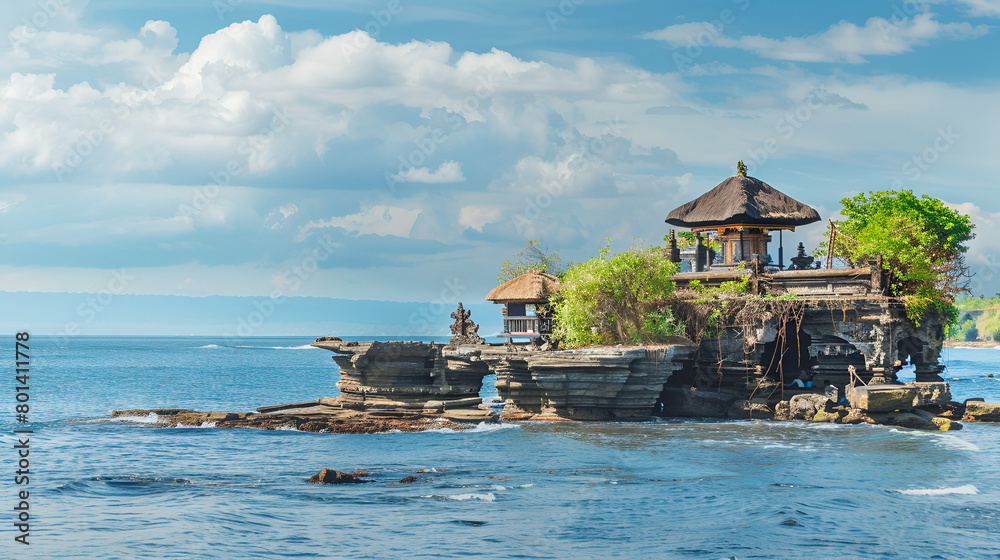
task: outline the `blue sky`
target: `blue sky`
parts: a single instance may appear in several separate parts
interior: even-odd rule
[[[251,313],[255,301],[274,296],[410,302],[381,326],[388,332],[446,332],[447,315],[436,328],[404,317],[413,303],[479,302],[495,282],[498,265],[536,237],[571,262],[594,256],[607,236],[621,249],[637,238],[660,244],[667,212],[730,177],[742,158],[757,177],[834,219],[841,198],[871,189],[908,188],[940,198],[974,218],[978,235],[969,254],[976,294],[999,292],[997,166],[999,0],[815,3],[743,0],[644,2],[563,0],[550,2],[294,1],[192,0],[164,2],[40,0],[5,9],[0,25],[0,147],[0,290],[29,293],[46,332],[77,321],[86,335],[148,328],[120,308],[150,296],[142,312],[160,305],[193,310],[174,332],[215,333],[241,316],[217,318],[201,311],[206,296],[231,296]],[[65,303],[104,290],[117,299],[88,323],[95,309]],[[788,248],[801,241],[813,249],[822,239],[821,223],[784,236]],[[34,319],[20,311],[3,325],[18,329]],[[288,316],[300,329],[310,318]]]

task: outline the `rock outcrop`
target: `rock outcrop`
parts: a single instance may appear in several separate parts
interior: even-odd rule
[[[308,482],[312,484],[353,484],[373,482],[360,478],[368,474],[362,471],[357,471],[353,473],[342,472],[327,468],[324,468],[318,473],[309,478]]]
[[[334,352],[333,358],[340,369],[340,379],[336,384],[342,395],[337,399],[325,399],[324,405],[381,414],[403,416],[415,414],[441,415],[474,421],[490,419],[491,411],[482,405],[482,400],[479,396],[483,377],[489,373],[488,367],[480,361],[477,353],[462,351],[463,347],[444,353],[445,346],[440,344],[415,342],[350,342],[318,339],[313,345]]]
[[[492,347],[490,351],[482,351],[481,358],[497,376],[496,387],[505,404],[501,418],[514,419],[647,420],[656,412],[665,381],[677,370],[683,367],[682,360],[690,360],[694,345],[681,343],[672,345],[639,347],[606,347],[572,350],[511,352],[504,348]]]
[[[963,417],[963,421],[994,422],[1000,422],[1000,404],[996,403],[990,403],[973,400],[965,402],[965,413]]]

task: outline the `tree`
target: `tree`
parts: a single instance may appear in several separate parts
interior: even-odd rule
[[[525,249],[510,259],[504,262],[498,275],[498,283],[503,283],[532,270],[545,272],[559,277],[563,272],[561,259],[558,255],[558,251],[548,253],[548,247],[542,245],[539,240],[528,240],[525,245]]]
[[[684,327],[675,321],[667,301],[674,287],[671,277],[678,272],[678,265],[669,261],[662,248],[645,246],[637,241],[627,252],[611,255],[609,241],[596,257],[571,267],[564,274],[560,291],[554,302],[554,337],[570,348],[619,343],[638,343],[651,340],[664,335],[682,335]]]
[[[911,190],[871,192],[842,200],[844,221],[833,222],[836,230],[833,254],[851,266],[865,266],[880,255],[887,278],[888,294],[905,298],[909,317],[918,323],[928,310],[937,309],[946,325],[957,319],[956,296],[967,289],[970,275],[963,256],[969,248],[964,244],[974,238],[973,225],[969,217],[947,207],[940,200],[924,195],[917,197]]]

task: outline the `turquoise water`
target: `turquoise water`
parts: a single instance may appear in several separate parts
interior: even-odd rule
[[[499,558],[942,558],[997,557],[1000,545],[1000,425],[971,424],[956,433],[926,433],[874,426],[837,426],[800,423],[668,421],[636,424],[499,424],[462,432],[443,430],[415,434],[341,435],[196,428],[159,429],[116,423],[68,423],[65,419],[106,417],[115,408],[185,407],[206,410],[253,410],[257,406],[335,396],[336,369],[329,352],[308,348],[309,338],[248,339],[239,343],[209,338],[76,338],[63,343],[41,337],[32,340],[32,546],[13,544],[13,416],[4,412],[0,509],[8,512],[2,528],[3,558],[446,558],[487,556]],[[954,396],[1000,399],[1000,379],[985,376],[1000,371],[1000,349],[950,349],[946,355]],[[368,470],[376,483],[335,487],[310,486],[305,479],[323,468]],[[8,376],[1,392],[13,404],[13,379]],[[414,485],[388,486],[410,474],[419,477]]]

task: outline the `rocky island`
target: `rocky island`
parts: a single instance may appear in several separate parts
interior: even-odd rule
[[[505,343],[486,343],[462,303],[453,314],[450,343],[348,341],[321,336],[311,345],[331,352],[339,371],[339,397],[259,408],[256,414],[202,413],[187,410],[115,411],[118,417],[158,415],[164,425],[203,425],[352,433],[467,425],[487,421],[647,421],[655,417],[797,420],[837,423],[873,423],[932,430],[960,430],[959,421],[1000,421],[1000,404],[953,401],[940,356],[948,325],[956,322],[954,295],[963,290],[962,241],[972,238],[970,221],[931,198],[918,199],[909,191],[845,198],[844,223],[829,222],[825,267],[800,244],[787,267],[780,246],[776,265],[767,254],[772,231],[780,233],[820,220],[818,212],[746,173],[741,161],[737,175],[670,213],[666,221],[691,232],[670,232],[666,249],[637,247],[612,257],[609,250],[559,276],[546,272],[554,260],[529,243],[534,262],[504,265],[505,280],[485,298],[503,306]],[[485,404],[480,394],[486,376],[495,376],[498,402]],[[942,231],[933,230],[927,216],[906,214],[948,215]],[[905,366],[913,366],[915,382],[901,383],[896,374]],[[906,238],[919,227],[926,229],[918,240]]]

